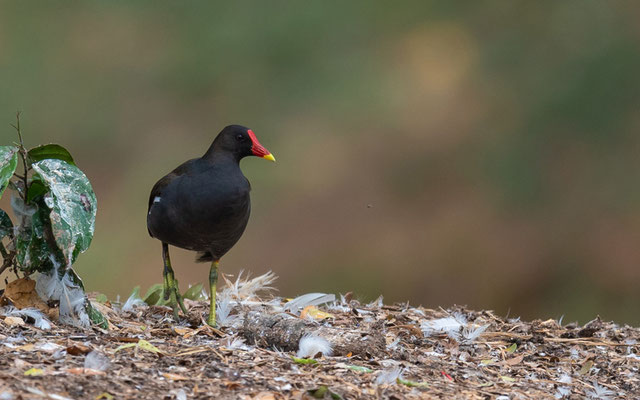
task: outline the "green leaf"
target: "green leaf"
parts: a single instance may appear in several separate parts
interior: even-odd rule
[[[40,376],[44,374],[44,372],[42,369],[38,368],[32,368],[24,372],[24,376]]]
[[[509,353],[514,353],[517,349],[517,343],[514,343],[506,349],[506,352]]]
[[[17,167],[18,159],[17,151],[18,153],[18,148],[14,146],[0,146],[0,197],[1,197]]]
[[[587,374],[594,364],[594,361],[592,360],[587,360],[582,366],[578,372],[579,375],[583,375]]]
[[[19,225],[16,235],[16,260],[21,269],[27,273],[31,273],[35,271],[48,272],[53,266],[50,256],[52,250],[48,244],[45,237],[45,226],[48,222],[48,210],[42,204],[26,205],[20,198],[16,197],[12,203],[14,215],[18,215],[27,220],[27,223]]]
[[[424,388],[428,388],[429,386],[427,383],[423,382],[419,382],[408,380],[403,379],[401,378],[397,378],[397,383],[400,384],[410,387]]]
[[[3,210],[0,209],[0,239],[1,241],[4,237],[13,235],[13,225],[11,220],[7,213]]]
[[[56,159],[64,161],[67,163],[75,166],[74,160],[69,152],[63,147],[57,144],[48,144],[44,145],[41,145],[32,149],[28,151],[28,156],[32,163],[33,163],[47,159]]]
[[[308,393],[315,398],[322,399],[326,398],[326,394],[330,395],[331,399],[337,400],[341,400],[344,398],[340,395],[330,390],[327,386],[323,385],[315,389],[313,389],[307,390],[307,394]]]
[[[97,302],[101,304],[103,304],[107,303],[108,299],[106,295],[102,293],[97,293],[95,300]]]
[[[203,285],[200,283],[188,288],[183,295],[183,298],[197,301],[200,300],[206,300],[205,296],[203,294]]]
[[[32,203],[40,197],[44,195],[48,190],[44,183],[39,179],[32,181],[27,191],[27,203]]]
[[[363,366],[351,365],[345,365],[345,367],[351,370],[358,372],[370,373],[374,371],[373,370],[369,368]]]
[[[300,358],[293,356],[291,357],[294,362],[298,364],[309,365],[318,364],[318,361],[314,359]]]
[[[168,355],[156,347],[154,345],[143,339],[141,339],[135,343],[130,343],[122,345],[115,349],[114,354],[121,350],[129,348],[138,348],[147,351],[162,355]]]
[[[95,308],[87,301],[85,307],[90,320],[94,324],[98,326],[103,329],[108,330],[109,326],[107,318],[99,311]]]
[[[165,302],[163,297],[164,291],[163,284],[153,284],[148,290],[143,300],[149,305],[163,305]]]
[[[50,191],[44,196],[44,202],[51,211],[49,215],[54,238],[64,257],[67,265],[71,265],[80,253],[88,249],[94,233],[97,202],[94,192],[89,181],[83,172],[75,166],[58,159],[46,159],[32,164],[35,173],[41,178]]]

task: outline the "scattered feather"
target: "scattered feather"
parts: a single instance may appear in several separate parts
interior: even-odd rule
[[[558,386],[556,392],[554,393],[554,397],[558,399],[560,399],[569,396],[571,392],[570,388],[566,386]],[[566,374],[562,374],[558,380],[559,383],[569,384],[572,383],[572,377]]]
[[[233,306],[231,296],[228,292],[224,291],[217,296],[216,301],[216,320],[219,325],[224,326],[231,326],[239,320],[238,315],[230,315],[233,310]]]
[[[94,350],[87,354],[86,358],[85,356],[84,367],[86,369],[91,369],[101,371],[105,371],[109,368],[111,363],[108,357],[103,354],[99,352]]]
[[[383,296],[381,295],[375,300],[367,305],[368,308],[380,308],[384,305],[383,300]]]
[[[233,336],[235,337],[230,337],[227,341],[227,345],[225,346],[227,349],[234,350],[248,350],[249,348],[245,343],[244,339],[237,336]]]
[[[467,324],[467,320],[463,315],[459,314],[454,314],[456,315],[443,318],[432,320],[425,321],[421,324],[421,328],[425,337],[431,336],[435,334],[442,333],[450,334],[452,332],[459,334],[460,330]]]
[[[428,337],[439,333],[443,333],[460,343],[470,343],[476,340],[489,326],[488,324],[480,326],[469,323],[466,317],[459,313],[454,313],[452,316],[423,322],[420,326],[425,337]]]
[[[130,312],[136,307],[143,306],[147,306],[146,302],[139,296],[139,292],[140,286],[136,286],[133,291],[125,303],[122,307],[121,310],[125,312]]]
[[[258,291],[273,290],[274,288],[270,286],[278,277],[271,271],[252,279],[243,279],[242,276],[243,271],[240,271],[235,282],[232,282],[223,275],[222,276],[225,281],[227,286],[223,291],[227,291],[231,296],[237,299],[242,300],[253,298]]]
[[[604,400],[608,400],[615,396],[616,396],[616,392],[612,391],[605,387],[601,386],[595,381],[592,385],[594,390],[586,392],[587,397],[594,399]]]
[[[402,368],[394,368],[392,369],[387,369],[380,372],[377,377],[375,382],[377,386],[378,385],[389,384],[396,383],[398,379],[402,377]]]
[[[72,325],[84,327],[88,327],[90,323],[88,315],[85,309],[86,296],[82,288],[75,284],[72,279],[70,271],[65,271],[61,279],[59,278],[61,265],[52,254],[50,257],[53,266],[52,270],[48,273],[38,275],[36,279],[36,291],[40,297],[46,301],[51,300],[55,300],[59,301],[60,321]]]
[[[389,350],[394,350],[398,345],[400,341],[401,340],[399,336],[396,336],[394,340],[388,344],[386,345],[386,349]]]
[[[8,306],[0,310],[1,315],[19,317],[29,320],[34,320],[33,325],[37,328],[45,330],[49,330],[51,328],[51,324],[41,311],[35,308],[31,308],[17,309],[12,306]]]
[[[297,315],[299,314],[301,310],[308,306],[314,306],[335,301],[335,294],[315,293],[309,293],[297,297],[290,301],[284,305],[284,310],[287,311],[287,310]]]
[[[489,324],[481,326],[473,327],[467,327],[463,329],[462,336],[462,342],[467,344],[471,343],[477,339],[483,333],[488,329]]]
[[[330,356],[332,353],[332,347],[329,341],[322,337],[316,335],[310,334],[305,334],[300,340],[298,348],[297,357],[302,358],[307,358],[316,356],[317,354],[321,354],[324,356]]]

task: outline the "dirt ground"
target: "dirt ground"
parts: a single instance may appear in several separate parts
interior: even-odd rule
[[[125,312],[117,303],[95,303],[110,319],[110,330],[82,329],[53,323],[50,330],[35,328],[30,318],[0,317],[0,399],[244,399],[415,399],[419,398],[476,399],[611,398],[640,399],[640,329],[594,320],[584,326],[552,320],[528,322],[502,318],[489,311],[473,311],[462,308],[433,310],[406,304],[383,305],[381,301],[365,305],[344,296],[334,302],[304,306],[304,310],[283,308],[287,300],[270,297],[265,301],[251,293],[243,295],[237,291],[224,327],[216,330],[203,324],[209,308],[206,301],[186,301],[190,318],[175,323],[169,307],[140,305]],[[314,355],[297,354],[300,340],[310,334],[328,341],[333,351],[310,349]]]

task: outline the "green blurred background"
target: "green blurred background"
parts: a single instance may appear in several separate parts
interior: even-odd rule
[[[23,128],[28,146],[54,141],[66,146],[93,183],[99,204],[94,243],[75,265],[88,289],[126,297],[134,286],[161,282],[161,244],[146,234],[147,197],[154,182],[184,160],[201,155],[221,128],[233,122],[251,127],[279,162],[275,164],[248,158],[241,164],[253,187],[253,215],[245,235],[220,265],[226,273],[275,271],[280,295],[291,296],[312,291],[353,293],[365,301],[383,294],[386,302],[403,301],[434,307],[461,304],[529,318],[559,317],[584,322],[599,313],[603,318],[639,324],[640,292],[640,2],[584,1],[529,1],[303,2],[284,1],[219,3],[146,1],[0,2],[0,125],[4,144],[16,140],[11,124],[16,110],[23,110]],[[209,266],[194,263],[194,254],[174,249],[173,260],[181,285],[206,281]]]

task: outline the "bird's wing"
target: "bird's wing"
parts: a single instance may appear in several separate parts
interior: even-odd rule
[[[153,187],[150,194],[148,205],[148,211],[150,211],[152,205],[156,197],[160,197],[164,188],[170,184],[175,179],[180,177],[185,174],[188,170],[190,165],[198,159],[192,159],[182,164],[175,169],[171,172],[159,180]]]

